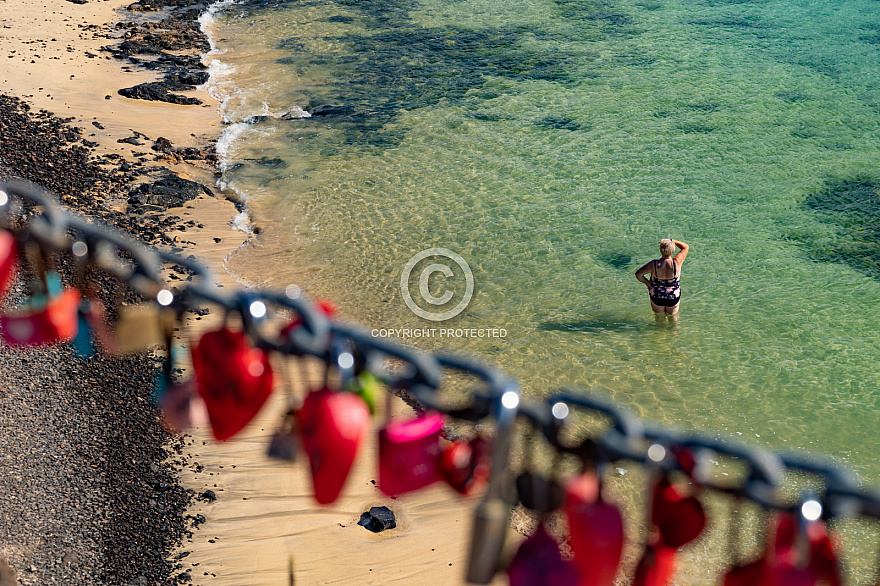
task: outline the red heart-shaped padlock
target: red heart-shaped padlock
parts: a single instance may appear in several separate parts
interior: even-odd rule
[[[338,310],[334,302],[328,299],[318,299],[314,301],[316,308],[328,318],[334,318],[338,312]],[[283,339],[289,336],[293,330],[303,325],[303,319],[297,314],[290,322],[281,329],[280,335]]]
[[[360,397],[348,392],[335,392],[325,387],[320,390],[309,392],[297,414],[303,449],[309,457],[315,500],[322,505],[334,502],[341,492],[357,454],[364,433],[369,426],[370,416],[368,406]]]
[[[807,536],[810,543],[810,558],[807,568],[817,583],[823,583],[829,586],[841,586],[843,582],[843,572],[836,549],[836,545],[827,531],[824,521],[816,520],[809,523],[807,527]]]
[[[471,441],[457,440],[451,442],[445,447],[439,464],[441,477],[454,489],[464,495],[479,492],[488,480],[491,469],[491,460],[488,456],[488,445],[485,439],[479,437]]]
[[[706,516],[700,501],[694,496],[686,496],[680,488],[672,484],[666,477],[661,477],[654,486],[652,503],[651,520],[659,530],[663,541],[668,547],[677,548],[691,541],[700,535],[706,524]]]
[[[752,562],[732,568],[724,575],[723,586],[815,586],[818,582],[808,569],[799,569],[787,564],[771,566],[764,557]]]
[[[76,334],[78,327],[78,309],[80,301],[80,293],[74,289],[68,289],[56,297],[52,298],[45,306],[38,310],[31,309],[0,316],[0,323],[3,339],[6,344],[14,346],[31,346],[51,344],[71,340]]]
[[[507,570],[510,586],[570,586],[577,584],[578,572],[572,563],[563,559],[560,553],[558,544],[545,530],[541,523],[536,532],[521,544]]]
[[[572,479],[566,484],[565,509],[569,527],[571,547],[574,554],[573,562],[577,566],[580,576],[579,586],[609,586],[613,584],[622,554],[624,542],[624,528],[622,515],[616,505],[602,501],[599,480],[595,472],[589,471]]]
[[[15,276],[17,263],[17,244],[14,236],[11,232],[4,230],[0,230],[0,300],[4,297]]]
[[[723,579],[723,586],[763,586],[768,578],[769,574],[769,567],[763,557],[754,561],[736,566],[727,571]]]
[[[677,561],[676,550],[663,544],[661,539],[657,539],[653,544],[648,545],[636,569],[632,586],[665,586],[670,583],[676,569]]]
[[[273,376],[267,353],[251,345],[243,332],[234,332],[225,328],[216,331],[205,333],[192,349],[192,360],[198,385],[198,390],[206,405],[214,437],[218,440],[226,440],[241,431],[256,415],[265,403],[272,391]]]

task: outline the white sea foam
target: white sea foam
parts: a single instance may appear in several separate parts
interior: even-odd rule
[[[250,223],[250,218],[246,212],[241,212],[234,217],[230,223],[231,227],[235,230],[241,231],[249,235],[252,234],[252,231]]]
[[[227,125],[222,132],[216,143],[215,147],[221,172],[224,172],[229,166],[234,158],[235,146],[236,142],[248,129],[249,125],[245,122],[238,122]]]

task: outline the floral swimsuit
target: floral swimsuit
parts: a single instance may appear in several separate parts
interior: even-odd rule
[[[650,283],[649,293],[651,301],[656,305],[661,306],[675,306],[680,300],[681,293],[680,282],[680,275],[670,279],[660,279],[655,276],[656,271],[662,266],[662,259],[659,259],[652,272]],[[673,275],[676,271],[674,259],[672,262]]]

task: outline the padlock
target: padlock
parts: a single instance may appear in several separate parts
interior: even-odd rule
[[[402,422],[391,420],[379,433],[379,488],[385,495],[394,496],[423,488],[440,479],[438,464],[441,456],[440,438],[444,423],[443,416],[435,412],[429,412],[415,419]],[[389,400],[386,412],[390,418],[391,405],[389,392]]]
[[[573,586],[578,584],[578,570],[572,563],[562,558],[558,542],[547,533],[543,523],[539,523],[536,532],[521,543],[507,571],[510,586]]]
[[[471,583],[488,584],[493,578],[497,571],[508,528],[511,506],[507,488],[510,480],[509,461],[511,442],[519,401],[518,388],[510,381],[494,401],[493,412],[496,422],[496,431],[492,455],[493,463],[489,481],[482,500],[475,510],[471,536],[470,548],[466,572],[466,580]]]
[[[671,581],[677,567],[677,550],[666,546],[658,534],[654,534],[649,537],[649,541],[636,569],[633,581],[633,586],[667,586]]]
[[[95,298],[83,298],[79,304],[78,313],[78,324],[77,333],[73,341],[73,347],[76,354],[83,359],[91,358],[100,346],[106,353],[113,353],[115,345],[106,322],[103,302]]]
[[[350,392],[337,392],[325,387],[308,393],[297,415],[297,421],[301,436],[303,449],[309,459],[315,500],[320,504],[329,504],[335,501],[341,492],[356,458],[362,438],[369,425],[370,417],[368,408],[362,399]]]
[[[159,397],[158,404],[163,416],[162,423],[166,431],[171,434],[179,434],[193,426],[202,425],[208,421],[207,411],[202,398],[198,395],[195,380],[189,379],[183,382],[172,384],[166,387]]]
[[[273,433],[267,452],[269,457],[286,461],[292,462],[296,461],[300,448],[299,434],[296,428],[296,411],[291,409],[285,413],[281,427]]]
[[[525,507],[542,515],[550,514],[560,508],[564,501],[565,494],[563,488],[555,479],[555,471],[559,463],[559,458],[555,458],[553,475],[549,477],[533,471],[532,454],[533,450],[532,445],[537,431],[534,427],[524,438],[525,445],[523,452],[523,471],[516,479],[515,484],[518,501]]]
[[[440,474],[447,483],[455,490],[463,495],[475,494],[482,490],[488,480],[491,469],[491,461],[488,442],[483,437],[477,437],[469,441],[457,440],[450,442],[443,448],[443,452],[440,462]]]
[[[140,352],[152,347],[165,344],[168,331],[173,328],[176,317],[173,309],[161,306],[155,303],[122,306],[119,311],[119,315],[115,328],[114,340],[115,352],[120,355],[130,354]]]
[[[242,430],[258,413],[272,392],[273,374],[266,352],[251,345],[244,332],[235,332],[225,327],[219,330],[205,333],[191,350],[193,367],[198,385],[198,391],[205,403],[215,439],[222,441],[230,438]]]
[[[4,298],[15,277],[17,268],[18,246],[14,235],[10,232],[6,230],[0,230],[0,299]]]
[[[375,415],[375,406],[377,398],[381,391],[381,383],[372,373],[367,370],[363,371],[352,377],[345,386],[345,390],[349,391],[357,395],[363,399],[367,405],[371,415]]]
[[[706,516],[702,505],[696,496],[686,494],[686,486],[672,483],[664,474],[655,483],[652,493],[651,520],[658,528],[662,539],[665,545],[672,548],[677,548],[690,542],[698,537],[706,526]]]
[[[0,325],[4,342],[12,346],[34,346],[71,341],[77,333],[80,293],[74,289],[62,290],[60,278],[54,271],[49,271],[44,275],[43,288],[44,292],[33,294],[23,309],[0,316]]]
[[[603,500],[600,479],[596,471],[585,465],[583,472],[569,481],[565,488],[565,509],[570,535],[570,544],[573,554],[573,562],[578,568],[580,575],[578,586],[612,586],[622,555],[624,543],[624,528],[622,516],[617,506]]]

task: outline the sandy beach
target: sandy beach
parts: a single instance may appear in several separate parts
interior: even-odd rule
[[[177,471],[177,482],[195,498],[210,490],[217,498],[192,499],[188,510],[177,516],[197,520],[189,538],[168,554],[170,574],[163,579],[138,574],[129,582],[140,584],[187,582],[219,585],[336,584],[463,584],[474,499],[464,499],[447,487],[437,485],[419,493],[390,500],[377,490],[376,431],[386,419],[377,415],[341,498],[331,508],[315,505],[306,463],[280,464],[266,457],[268,441],[280,421],[289,392],[302,395],[319,380],[318,364],[310,365],[313,381],[295,374],[303,371],[292,363],[275,367],[287,375],[260,414],[240,435],[225,443],[214,442],[208,429],[197,429],[179,439],[167,438],[170,458],[161,464]],[[131,185],[153,181],[169,170],[182,178],[200,183],[216,193],[212,157],[186,158],[186,150],[210,150],[222,127],[216,104],[202,89],[190,89],[180,94],[201,100],[203,104],[187,105],[122,97],[117,90],[160,80],[162,73],[115,58],[104,47],[118,45],[130,29],[116,23],[133,19],[156,23],[173,12],[168,7],[157,11],[126,11],[127,1],[1,0],[0,11],[0,54],[5,62],[0,75],[3,93],[23,99],[35,111],[46,110],[81,130],[79,137],[116,183],[85,208],[106,221],[156,224],[165,232],[155,242],[173,246],[184,255],[191,254],[214,271],[217,286],[228,292],[242,285],[223,269],[227,256],[246,242],[248,235],[229,226],[237,208],[220,194],[214,197],[203,194],[178,207],[133,209],[127,201]],[[21,527],[2,533],[0,551],[24,584],[66,581],[51,567],[35,567],[36,536],[21,535]],[[396,513],[398,527],[376,535],[356,524],[362,513],[381,504]],[[219,325],[217,311],[205,316],[188,315],[178,342],[187,344],[201,333]],[[88,567],[95,571],[107,562],[98,546]],[[15,162],[0,160],[0,171],[16,176]],[[410,417],[412,410],[396,399],[397,417]],[[181,55],[200,53],[192,49],[168,52]],[[509,543],[522,538],[511,529]],[[138,388],[144,397],[149,398],[149,388]],[[204,9],[204,4],[193,3],[191,8]],[[89,583],[86,570],[81,583]]]

